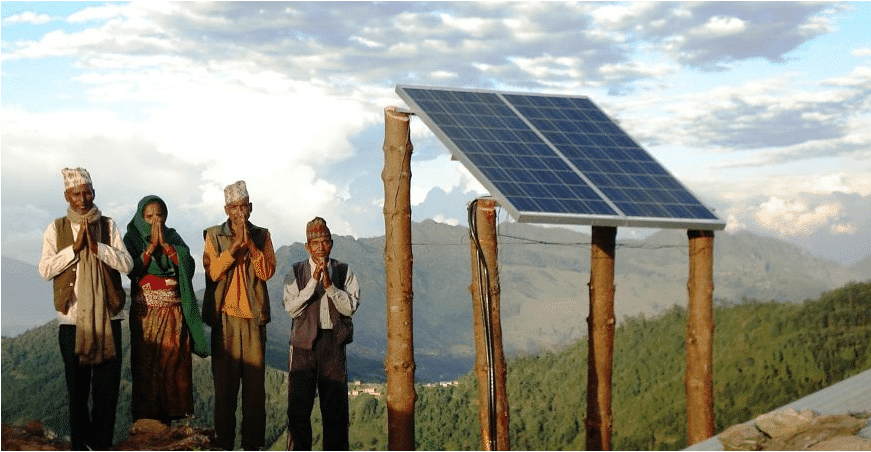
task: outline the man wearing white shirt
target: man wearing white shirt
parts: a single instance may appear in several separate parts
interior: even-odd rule
[[[66,215],[49,224],[44,234],[41,258],[38,269],[44,280],[53,280],[55,308],[58,312],[60,350],[64,361],[66,381],[69,397],[69,422],[72,450],[108,450],[112,443],[121,372],[121,323],[126,295],[121,284],[121,273],[129,273],[133,266],[133,261],[124,244],[116,224],[111,218],[103,216],[93,202],[95,194],[89,173],[83,168],[64,168],[62,172],[65,190],[64,195],[69,205]],[[92,396],[92,409],[88,411],[88,396]]]
[[[306,248],[311,258],[293,265],[293,271],[287,275],[284,282],[283,299],[285,308],[293,319],[290,349],[290,381],[288,395],[288,450],[310,450],[312,446],[312,433],[310,418],[316,391],[319,397],[323,424],[323,450],[349,450],[348,431],[349,424],[347,376],[345,347],[352,341],[353,329],[351,317],[359,305],[360,290],[356,277],[347,265],[330,258],[333,243],[329,229],[322,218],[316,217],[307,224],[306,233],[307,239]]]

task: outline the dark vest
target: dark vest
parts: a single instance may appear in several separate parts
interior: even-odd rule
[[[221,324],[221,315],[228,284],[231,279],[228,275],[234,270],[232,266],[227,272],[224,277],[217,281],[211,281],[210,276],[206,275],[206,287],[203,299],[202,318],[209,326],[214,327]],[[253,265],[246,265],[248,285],[247,290],[253,319],[261,326],[266,325],[271,319],[269,297],[265,281],[258,279]],[[226,222],[221,225],[214,226],[205,230],[203,234],[204,239],[210,234],[217,254],[232,247],[233,236],[229,224]],[[268,234],[266,229],[251,225],[250,236],[255,246],[262,251]]]
[[[301,314],[292,320],[291,346],[308,350],[312,349],[320,324],[320,296],[316,291],[308,301]],[[353,342],[353,324],[350,316],[346,316],[338,312],[333,303],[329,303],[328,309],[335,337],[337,343],[344,345]],[[310,260],[306,260],[293,264],[293,271],[297,286],[300,291],[307,285],[311,277],[311,271]],[[329,259],[332,270],[331,282],[338,289],[345,290],[345,282],[348,271],[348,266],[333,259]]]
[[[100,266],[104,274],[106,302],[106,307],[111,317],[117,315],[125,305],[126,294],[122,286],[120,273],[105,263],[100,261]],[[74,289],[77,273],[78,265],[72,265],[53,279],[55,309],[66,315],[75,298]],[[75,241],[69,219],[65,216],[55,220],[56,240],[56,246],[58,250],[71,246]],[[104,216],[101,219],[101,235],[99,242],[107,245],[111,244],[109,218]]]

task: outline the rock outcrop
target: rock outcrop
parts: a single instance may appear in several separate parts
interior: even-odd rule
[[[41,421],[32,421],[23,426],[13,426],[2,423],[2,450],[42,450],[46,451],[61,450],[70,450],[69,440],[65,442],[57,438],[52,432],[45,429]]]
[[[156,420],[140,419],[133,424],[126,439],[113,446],[112,450],[159,450],[172,451],[195,450],[220,450],[212,445],[214,438],[214,432],[210,429],[197,428],[182,424],[170,427]],[[32,421],[24,426],[12,426],[2,423],[2,450],[70,450],[70,442],[58,439],[54,433],[45,429],[40,421]]]
[[[724,450],[741,450],[746,451],[769,450],[871,450],[871,439],[854,436],[868,424],[869,413],[837,415],[821,415],[811,410],[798,411],[790,409],[762,415],[750,422],[733,426],[722,432],[718,437],[723,445]]]

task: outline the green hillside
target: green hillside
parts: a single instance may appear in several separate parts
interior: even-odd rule
[[[802,304],[750,301],[734,305],[715,306],[715,355],[714,370],[716,431],[743,422],[871,367],[871,283],[849,285]],[[639,316],[625,319],[616,330],[613,379],[614,449],[629,450],[679,449],[686,445],[683,384],[686,317],[684,308],[675,307],[654,318]],[[508,363],[508,391],[511,408],[511,447],[515,450],[584,449],[587,345],[585,339],[558,351],[514,357]],[[2,422],[18,425],[39,418],[51,429],[65,435],[66,399],[54,321],[17,337],[2,339]],[[416,435],[419,450],[480,450],[476,385],[472,372],[460,378],[455,386],[418,387]],[[386,450],[386,410],[384,396],[361,395],[351,400],[351,449]],[[282,442],[286,405],[286,374],[270,368],[267,375],[268,409],[267,443]],[[209,361],[195,357],[196,425],[210,426],[213,399]],[[125,437],[130,424],[129,346],[125,332],[125,362],[115,439]]]
[[[871,283],[852,284],[802,304],[754,302],[715,308],[715,350],[714,375],[716,432],[748,420],[871,367]],[[686,317],[684,308],[675,307],[655,319],[629,318],[616,330],[613,380],[614,450],[671,450],[685,448],[684,348]],[[510,410],[511,449],[517,450],[540,450],[585,449],[585,434],[587,346],[585,340],[555,352],[510,359],[507,382]],[[481,448],[477,412],[477,387],[472,373],[465,375],[455,387],[419,388],[416,423],[418,448],[428,450],[477,450]],[[371,414],[383,412],[384,400],[373,398],[354,405],[353,419],[371,426],[356,425],[354,443],[359,448],[386,448],[382,425],[386,421]]]
[[[41,327],[33,329],[14,338],[2,338],[2,422],[8,424],[23,425],[30,420],[41,419],[46,427],[62,436],[68,435],[68,400],[64,377],[64,371],[57,341],[57,322],[53,321]],[[211,427],[213,423],[214,394],[210,358],[203,359],[193,355],[195,417],[188,421],[194,426]],[[267,444],[283,433],[286,420],[286,373],[267,367],[266,379],[267,405]],[[132,422],[130,401],[131,397],[131,385],[129,334],[127,322],[123,322],[123,354],[122,377],[115,430],[115,443],[127,437]],[[237,418],[241,419],[241,412],[237,410]]]

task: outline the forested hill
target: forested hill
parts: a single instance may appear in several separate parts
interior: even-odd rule
[[[715,307],[714,379],[716,431],[750,419],[871,367],[871,283],[852,284],[801,304],[751,301]],[[616,329],[613,378],[614,450],[680,449],[685,446],[685,429],[683,383],[686,317],[684,308],[674,307],[655,317],[636,316],[628,318]],[[581,340],[560,350],[509,359],[508,368],[511,444],[513,450],[583,449],[585,443],[583,421],[586,405],[587,341]],[[33,419],[43,420],[47,427],[63,435],[67,410],[62,366],[58,352],[55,322],[12,338],[2,338],[2,422],[19,425]],[[428,387],[419,386],[415,426],[419,450],[480,450],[476,384],[472,373],[465,374],[455,385]],[[351,400],[351,449],[386,449],[386,413],[384,397],[365,394]],[[267,374],[268,442],[281,441],[286,419],[286,382],[284,373],[270,369]],[[210,426],[213,396],[208,360],[195,358],[196,425]],[[124,369],[115,440],[123,438],[129,428],[129,350],[125,332]]]
[[[715,310],[714,382],[716,431],[744,422],[871,367],[871,283],[849,285],[802,304],[751,301],[742,305],[716,306]],[[640,316],[628,319],[616,329],[613,376],[613,450],[672,450],[686,448],[684,378],[686,311],[676,306],[654,319]],[[587,344],[582,340],[562,350],[509,360],[507,381],[510,409],[511,449],[516,450],[583,450],[585,446],[584,416],[586,411]],[[456,387],[419,388],[416,422],[418,448],[426,450],[480,450],[476,381],[471,373],[460,379]],[[358,446],[385,448],[383,425],[384,400],[366,396],[354,404],[354,429]]]

